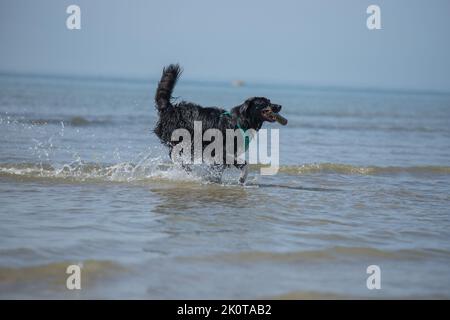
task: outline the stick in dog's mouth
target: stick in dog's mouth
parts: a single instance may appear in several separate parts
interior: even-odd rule
[[[263,111],[263,113],[264,117],[268,119],[268,120],[272,122],[276,121],[282,125],[286,125],[288,122],[289,121],[278,113],[274,112],[270,109],[267,109]]]
[[[282,116],[278,113],[273,113],[274,117],[275,115],[275,120],[279,123],[284,126],[285,125],[288,123],[288,120]]]

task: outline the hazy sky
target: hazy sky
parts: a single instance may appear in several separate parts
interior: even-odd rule
[[[158,76],[163,65],[173,62],[180,62],[185,70],[185,79],[224,80],[242,79],[248,81],[316,85],[359,86],[450,91],[450,0],[369,0],[274,0],[270,1],[220,0],[121,0],[0,0],[0,72],[38,73],[53,74],[152,78]],[[366,26],[367,8],[371,3],[381,6],[382,30],[369,31]],[[81,30],[70,31],[66,27],[66,9],[71,3],[81,6]]]

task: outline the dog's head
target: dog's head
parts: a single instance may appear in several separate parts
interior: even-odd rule
[[[287,125],[287,119],[281,116],[279,113],[281,109],[281,105],[271,103],[269,99],[262,97],[255,97],[247,99],[241,106],[240,109],[240,113],[244,116],[252,121],[257,122],[265,122],[263,121],[273,122],[277,121],[279,123],[283,125]]]

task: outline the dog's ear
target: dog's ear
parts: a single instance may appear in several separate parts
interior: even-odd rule
[[[254,98],[250,98],[248,99],[241,105],[240,109],[240,113],[245,116],[246,115],[248,110],[253,102]]]

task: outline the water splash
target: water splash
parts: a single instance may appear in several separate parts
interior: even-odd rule
[[[188,173],[178,166],[166,161],[160,156],[151,153],[142,156],[131,162],[122,162],[110,164],[87,162],[78,157],[72,162],[60,165],[51,164],[47,162],[29,163],[0,163],[0,177],[6,177],[23,180],[48,179],[55,179],[70,182],[94,181],[103,182],[143,182],[153,180],[194,181],[208,183],[206,168]],[[322,174],[363,175],[380,175],[413,174],[450,175],[450,167],[432,166],[400,167],[362,167],[347,165],[326,163],[328,164],[309,164],[294,166],[280,166],[279,174],[289,175]],[[229,184],[225,178],[224,184]],[[233,177],[227,179],[234,181]]]

